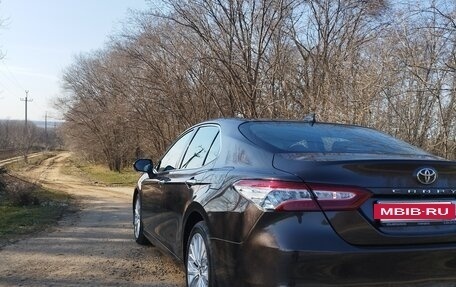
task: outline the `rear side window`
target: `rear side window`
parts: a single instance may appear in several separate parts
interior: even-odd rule
[[[209,163],[216,159],[219,154],[220,150],[220,132],[219,132],[213,142],[207,155],[205,160],[204,165]]]
[[[201,167],[204,163],[213,143],[219,132],[218,128],[214,126],[200,127],[190,144],[187,150],[181,165],[181,169],[188,169]]]
[[[371,129],[355,126],[349,126],[333,124],[321,124],[317,123],[313,125],[302,122],[248,122],[239,126],[240,132],[251,141],[260,146],[280,152],[315,153],[363,153],[367,154],[378,153],[413,155],[429,155],[420,149],[388,135]]]

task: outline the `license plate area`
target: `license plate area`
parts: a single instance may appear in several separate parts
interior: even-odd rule
[[[373,214],[374,219],[382,225],[392,226],[393,225],[405,226],[412,225],[427,225],[456,224],[456,202],[448,201],[408,202],[385,201],[387,202],[378,202],[374,203]]]

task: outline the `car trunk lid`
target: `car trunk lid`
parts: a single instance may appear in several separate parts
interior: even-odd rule
[[[355,186],[365,188],[373,195],[356,210],[342,211],[324,211],[330,223],[334,229],[343,239],[352,244],[361,245],[410,244],[423,244],[456,242],[456,220],[380,220],[374,218],[374,209],[376,205],[395,203],[404,204],[425,204],[456,203],[456,163],[431,156],[407,156],[337,154],[313,154],[284,153],[275,155],[273,163],[275,168],[295,174],[311,186],[311,183],[345,186]],[[426,174],[427,170],[436,172],[435,182],[430,173]],[[421,180],[417,177],[422,171]]]

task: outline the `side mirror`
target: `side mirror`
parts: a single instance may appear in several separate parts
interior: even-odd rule
[[[145,172],[150,174],[153,173],[153,164],[152,160],[148,159],[137,159],[133,165],[135,171],[141,172]]]

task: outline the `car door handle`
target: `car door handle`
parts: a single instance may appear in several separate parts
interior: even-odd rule
[[[197,184],[198,183],[196,179],[192,178],[193,179],[189,179],[185,181],[186,183],[189,187]]]

